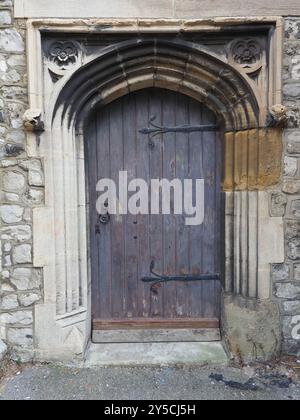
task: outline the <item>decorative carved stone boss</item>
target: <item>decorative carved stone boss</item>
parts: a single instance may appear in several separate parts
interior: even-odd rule
[[[63,77],[64,77],[66,73],[70,71],[74,71],[74,67],[79,67],[81,62],[81,46],[77,42],[73,41],[57,41],[50,44],[47,52],[46,53],[48,69],[53,82],[55,83]]]

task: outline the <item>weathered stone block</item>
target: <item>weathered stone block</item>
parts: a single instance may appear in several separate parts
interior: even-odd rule
[[[288,194],[297,194],[299,191],[300,193],[300,181],[296,180],[286,179],[283,182],[282,191]]]
[[[300,340],[284,340],[282,346],[282,350],[283,354],[292,355],[299,357],[300,355]]]
[[[28,307],[32,305],[40,300],[40,295],[39,295],[35,293],[26,293],[28,294],[23,294],[19,296],[19,301],[21,306]]]
[[[3,222],[9,224],[21,222],[24,212],[24,208],[20,206],[16,205],[2,205],[0,208],[0,212],[1,218]]]
[[[0,306],[2,310],[9,310],[18,308],[19,304],[18,302],[17,295],[13,294],[12,294],[2,297]]]
[[[300,285],[295,284],[291,283],[277,283],[275,286],[275,293],[276,297],[286,299],[292,299],[292,300],[296,299],[300,299]]]
[[[15,289],[7,282],[2,282],[1,285],[1,289],[2,293],[11,293],[15,292]]]
[[[10,277],[10,272],[8,271],[2,271],[1,273],[1,277],[3,280],[11,278]]]
[[[13,270],[12,275],[11,282],[18,290],[23,291],[29,290],[36,289],[40,288],[41,284],[41,277],[39,271],[28,268],[23,268],[20,267]]]
[[[19,324],[20,325],[31,325],[33,322],[33,315],[32,311],[28,310],[24,310],[26,311],[18,311],[10,313],[1,313],[0,316],[0,323],[11,325]]]
[[[17,145],[21,145],[25,144],[26,139],[25,134],[22,130],[13,130],[9,132],[7,136],[7,140],[19,144]]]
[[[13,4],[13,0],[1,0],[1,6],[4,7],[11,7]]]
[[[282,217],[284,216],[287,203],[287,199],[284,193],[272,193],[271,196],[271,215],[274,217]]]
[[[12,247],[11,243],[7,242],[3,244],[3,249],[4,253],[9,253],[11,251]]]
[[[3,30],[0,31],[0,50],[4,51],[5,52],[24,52],[24,42],[21,36],[16,29],[12,28],[11,29],[7,29]]]
[[[24,189],[26,182],[24,175],[19,172],[13,171],[8,171],[3,174],[3,187],[5,191],[10,192],[20,192]]]
[[[3,360],[4,357],[7,351],[7,347],[5,343],[0,339],[0,363],[2,359]]]
[[[300,24],[299,20],[293,19],[286,19],[285,22],[285,35],[286,39],[297,40],[299,39],[300,41]]]
[[[272,267],[272,277],[274,281],[284,281],[289,279],[290,271],[289,266],[286,264],[273,264]]]
[[[300,80],[300,56],[298,55],[294,57],[293,57],[291,61],[291,76],[293,80]]]
[[[10,10],[0,10],[0,25],[10,25],[12,22],[12,18]],[[2,3],[2,1],[0,4],[1,7]]]
[[[284,316],[283,319],[283,331],[284,339],[287,340],[299,340],[300,342],[300,316],[299,316],[293,315],[295,316]]]
[[[12,166],[16,166],[18,162],[16,161],[18,160],[12,159],[2,159],[0,162],[0,166],[3,168],[7,168]]]
[[[24,347],[32,347],[33,343],[33,330],[30,328],[8,328],[7,335],[7,339],[10,344],[19,346]]]
[[[285,96],[286,97],[300,99],[300,83],[286,83],[283,88],[283,92]]]
[[[255,360],[267,360],[279,354],[280,350],[281,333],[280,314],[278,305],[274,302],[268,300],[264,301],[256,301],[235,297],[225,296],[224,304],[223,327],[223,334],[227,341],[232,352],[236,358],[247,362]]]
[[[29,170],[29,177],[28,175],[29,180],[29,182],[28,180],[30,186],[34,186],[39,187],[44,186],[44,181],[42,173],[38,171],[33,170]]]
[[[288,239],[300,238],[300,221],[292,221],[288,220],[285,225],[285,237]]]
[[[284,175],[289,176],[295,176],[298,170],[298,160],[299,159],[287,156],[286,156],[284,160]]]
[[[32,249],[31,245],[27,244],[23,244],[15,247],[14,246],[13,253],[13,260],[15,264],[22,264],[31,263],[32,261]]]
[[[18,129],[18,130],[23,128],[23,121],[22,117],[26,109],[26,107],[24,104],[16,102],[7,102],[7,107],[6,107],[9,114],[11,126],[14,129]]]
[[[18,83],[21,79],[21,75],[14,69],[11,70],[5,73],[1,76],[1,80],[5,83],[9,84]]]
[[[41,162],[37,159],[32,159],[28,160],[25,160],[19,161],[19,165],[22,169],[26,170],[39,171],[41,170]]]
[[[292,260],[296,260],[300,259],[300,239],[291,239],[287,244],[287,256]]]
[[[294,280],[299,281],[300,281],[300,264],[294,264]]]
[[[0,238],[3,240],[14,240],[19,242],[23,242],[28,241],[31,239],[32,235],[32,231],[31,226],[27,225],[18,225],[14,226],[5,226],[0,229]]]
[[[287,143],[286,147],[287,153],[292,154],[300,154],[300,131],[298,130],[294,130],[296,131],[289,131],[286,133]]]
[[[18,194],[12,193],[6,193],[4,194],[5,200],[5,201],[13,203],[17,203],[20,202],[20,198]]]
[[[4,267],[10,267],[12,265],[11,256],[9,255],[5,255],[4,258]]]
[[[43,191],[35,189],[29,188],[31,189],[27,189],[23,196],[24,201],[31,205],[38,205],[42,203],[44,199],[44,195]]]
[[[8,58],[7,62],[10,67],[25,67],[26,65],[26,60],[25,55],[12,55]]]
[[[295,300],[297,301],[286,301],[282,302],[281,306],[282,308],[282,312],[286,315],[300,315],[300,300]]]
[[[300,200],[298,199],[294,200],[292,200],[290,208],[290,212],[291,216],[295,217],[296,218],[300,218]]]

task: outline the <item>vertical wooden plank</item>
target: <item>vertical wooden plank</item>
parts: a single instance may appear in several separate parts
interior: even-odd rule
[[[138,239],[138,317],[150,317],[151,315],[150,306],[151,300],[149,284],[144,283],[139,280],[143,277],[150,275],[149,269],[151,260],[150,249],[150,215],[140,215],[137,217]],[[136,103],[137,141],[137,177],[145,180],[149,186],[150,180],[150,159],[151,151],[148,142],[148,137],[138,131],[148,126],[149,122],[149,90],[144,90],[146,91],[138,92],[135,96]]]
[[[218,282],[186,282],[163,284],[156,295],[150,292],[150,284],[140,282],[141,277],[149,275],[150,262],[154,259],[156,271],[167,274],[183,274],[212,273],[220,271],[220,238],[221,198],[220,189],[222,160],[219,137],[214,133],[168,133],[154,139],[154,148],[149,148],[147,136],[138,131],[147,126],[152,115],[156,115],[155,124],[169,126],[188,124],[215,124],[215,116],[199,103],[182,95],[157,89],[150,89],[142,92],[138,92],[113,103],[97,114],[97,125],[91,126],[89,137],[91,142],[88,146],[87,153],[90,191],[91,219],[91,250],[93,285],[93,316],[97,318],[130,319],[141,318],[212,317],[219,316],[220,286]],[[97,219],[95,208],[96,200],[95,183],[102,177],[110,177],[117,182],[120,170],[128,170],[129,180],[135,177],[141,178],[149,182],[152,178],[182,179],[189,178],[196,179],[205,178],[205,218],[203,226],[185,226],[185,215],[176,216],[166,215],[112,216],[110,223],[101,227],[101,234],[96,236],[94,230]]]
[[[216,250],[216,236],[215,225],[217,217],[216,210],[216,132],[206,132],[203,136],[203,164],[205,183],[205,214],[203,228],[203,273],[214,273],[216,269],[215,260],[218,254]],[[203,316],[208,317],[215,315],[215,296],[216,282],[212,281],[205,281],[203,284],[203,299],[204,311]],[[215,117],[208,109],[204,108],[203,113],[202,124],[215,124]]]
[[[163,237],[163,251],[164,255],[163,272],[168,275],[174,275],[176,272],[176,217],[172,214],[162,216],[164,224]],[[163,178],[167,179],[170,181],[176,178],[176,138],[175,133],[166,133],[163,137]],[[175,93],[166,91],[163,93],[162,104],[162,122],[164,126],[175,126],[176,122],[176,108]],[[176,317],[176,284],[171,282],[164,285],[164,318],[171,318]],[[171,206],[171,211],[174,211],[174,198],[171,194],[171,201],[173,198],[173,206]]]
[[[155,263],[155,270],[162,273],[163,267],[163,260],[164,256],[162,242],[163,244],[163,217],[160,215],[150,215],[150,252],[151,258]],[[157,136],[154,140],[154,146],[151,150],[150,157],[150,179],[161,179],[162,175],[162,151],[163,149],[162,136]],[[156,117],[155,123],[158,125],[162,125],[162,100],[161,91],[152,89],[151,91],[149,103],[149,115]],[[157,294],[151,292],[151,317],[163,317],[163,306],[164,284],[161,284],[157,291]]]
[[[120,215],[111,216],[110,224],[111,233],[112,265],[111,263],[112,287],[112,314],[113,318],[120,318],[124,317],[124,302],[125,298],[124,293],[124,264],[125,260],[124,249],[124,216]],[[118,100],[109,107],[110,111],[110,150],[111,172],[111,177],[116,183],[118,185],[119,172],[123,169],[124,165],[123,122],[123,114],[122,101]]]
[[[98,300],[101,317],[106,318],[112,318],[111,307],[111,294],[112,290],[111,267],[111,238],[110,225],[100,225],[100,233],[96,234],[96,238],[98,249],[98,282],[100,286],[98,290],[99,296]],[[97,114],[97,128],[96,151],[96,156],[92,157],[97,159],[97,175],[90,185],[93,190],[96,190],[96,185],[99,180],[110,177],[110,136],[109,113],[108,108],[100,110]],[[96,210],[96,204],[95,201],[92,205],[95,212]]]
[[[89,248],[91,264],[92,288],[92,317],[95,319],[101,317],[101,312],[99,299],[100,291],[100,281],[98,273],[98,247],[97,238],[95,232],[95,226],[97,222],[96,201],[96,193],[95,180],[97,176],[97,155],[96,151],[97,137],[97,118],[95,117],[91,119],[91,120],[86,138],[85,151],[85,157],[87,161],[88,183],[89,192],[87,201],[89,206],[90,228],[90,246]]]
[[[177,259],[177,267],[176,272],[179,274],[190,274],[189,235],[190,227],[185,225],[185,220],[184,215],[181,216],[177,216],[177,235],[176,239]],[[187,134],[178,132],[176,135],[176,176],[183,180],[189,177],[189,143]],[[188,282],[181,282],[177,284],[177,317],[184,317],[188,311],[190,294],[189,293],[190,287]],[[177,95],[176,100],[176,125],[178,126],[188,124],[188,98],[184,97],[181,95]]]
[[[206,133],[190,133],[190,170],[189,177],[195,181],[197,179],[204,179],[203,164],[203,137]],[[190,229],[190,258],[191,274],[197,274],[202,273],[203,267],[203,224],[199,226],[192,226]],[[202,282],[196,282],[191,285],[192,289],[191,298],[190,316],[197,317],[203,316]],[[189,123],[192,125],[198,125],[202,123],[202,105],[193,100],[189,100]]]
[[[137,217],[129,213],[123,218],[124,222],[124,236],[125,272],[124,281],[125,299],[124,314],[125,318],[133,318],[138,316],[137,304],[138,294],[137,295],[138,285],[138,242]],[[123,123],[124,171],[127,171],[128,183],[136,178],[136,168],[137,164],[136,157],[136,118],[135,95],[127,95],[123,100]],[[130,197],[131,193],[127,196]]]

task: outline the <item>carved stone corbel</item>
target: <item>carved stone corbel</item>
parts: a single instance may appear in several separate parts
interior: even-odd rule
[[[40,133],[44,131],[44,123],[42,120],[42,111],[38,109],[29,109],[24,113],[23,118],[23,124],[25,129],[29,132]]]
[[[281,104],[277,104],[273,106],[272,106],[269,112],[267,123],[268,128],[269,127],[277,127],[282,128],[286,127],[289,118],[287,114],[288,108],[285,106]]]

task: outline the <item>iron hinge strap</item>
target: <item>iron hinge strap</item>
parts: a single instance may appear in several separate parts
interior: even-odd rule
[[[142,134],[151,135],[152,138],[156,136],[161,134],[172,133],[192,133],[196,132],[215,131],[220,127],[217,125],[191,125],[185,124],[187,125],[173,126],[174,127],[168,126],[160,126],[155,124],[156,117],[154,115],[149,121],[149,127],[144,128],[138,131]]]
[[[155,277],[145,277],[141,278],[141,281],[147,283],[153,283],[151,286],[151,291],[156,292],[156,289],[159,284],[169,282],[175,281],[179,282],[200,281],[212,281],[221,280],[221,276],[220,273],[207,274],[191,275],[178,275],[170,276],[157,274],[154,270],[155,264],[153,260],[150,265],[150,272]]]

